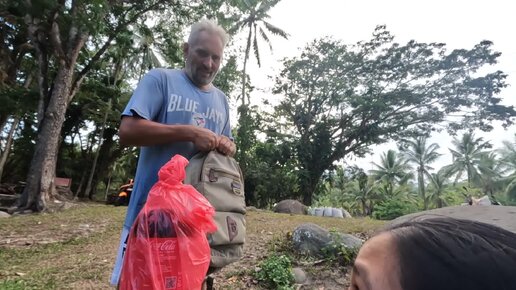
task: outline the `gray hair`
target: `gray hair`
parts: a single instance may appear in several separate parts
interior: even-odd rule
[[[203,19],[198,22],[192,25],[190,34],[188,39],[188,43],[191,44],[195,41],[201,31],[206,31],[211,34],[212,33],[216,34],[220,38],[222,42],[224,47],[225,47],[229,40],[229,36],[223,28],[214,21],[209,19]]]

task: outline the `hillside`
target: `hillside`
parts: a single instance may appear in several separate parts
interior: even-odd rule
[[[121,226],[125,215],[126,207],[115,207],[96,204],[80,204],[72,208],[55,214],[24,215],[0,219],[0,289],[112,289],[108,283],[118,243]],[[354,234],[363,237],[382,225],[382,222],[366,219],[338,219],[307,216],[294,216],[257,210],[249,212],[247,219],[248,241],[245,251],[245,257],[239,262],[229,266],[215,275],[215,289],[263,289],[251,275],[258,263],[270,254],[271,245],[286,240],[287,233],[303,222],[312,222],[328,229]],[[307,273],[311,284],[300,289],[345,289],[347,281],[347,269],[319,263],[305,263],[296,261]]]

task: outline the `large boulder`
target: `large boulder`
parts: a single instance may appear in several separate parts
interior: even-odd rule
[[[274,212],[281,213],[297,214],[302,215],[306,215],[307,213],[307,207],[299,201],[287,199],[287,200],[280,201],[274,208]]]
[[[443,216],[478,221],[494,225],[516,233],[516,206],[498,206],[492,205],[490,206],[459,206],[447,207],[424,211],[403,216],[393,220],[388,224],[396,224],[420,217],[429,218]]]
[[[356,248],[361,246],[363,242],[361,239],[348,234],[339,233],[333,234],[327,230],[313,223],[306,223],[297,227],[292,234],[293,245],[295,250],[304,255],[308,255],[314,257],[324,257],[326,248],[327,249],[332,245],[339,243],[349,248]]]
[[[319,207],[315,208],[311,208],[309,211],[309,214],[315,216],[333,217],[338,218],[349,218],[353,217],[349,214],[349,212],[344,209],[340,208],[328,207]]]
[[[6,212],[2,211],[0,211],[0,218],[7,218],[11,216],[11,215]]]

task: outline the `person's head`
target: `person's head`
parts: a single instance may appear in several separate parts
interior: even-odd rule
[[[228,37],[224,29],[211,20],[204,19],[199,22],[192,25],[188,42],[183,45],[183,50],[185,61],[185,71],[192,82],[198,87],[202,89],[207,89],[215,77],[219,69],[222,60],[224,48],[228,41]]]
[[[492,225],[478,222],[444,217],[432,217],[430,218],[420,218],[392,226],[382,231],[364,244],[356,258],[353,270],[350,290],[455,290],[516,289],[516,234]]]

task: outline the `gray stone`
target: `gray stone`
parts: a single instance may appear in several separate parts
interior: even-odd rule
[[[295,268],[292,269],[292,270],[294,277],[295,283],[298,284],[303,284],[306,282],[307,278],[306,274],[301,268],[297,267]]]
[[[363,242],[362,240],[351,235],[342,233],[332,234],[327,230],[315,224],[310,223],[306,223],[297,227],[294,231],[292,235],[294,249],[302,254],[314,257],[324,257],[325,253],[324,251],[331,245],[336,243],[340,243],[347,247],[353,248],[361,246]]]
[[[497,206],[493,205],[489,206],[456,206],[430,210],[407,215],[398,218],[393,220],[388,224],[396,224],[418,217],[423,216],[434,217],[445,216],[482,222],[498,226],[512,232],[516,233],[516,207],[512,206]]]
[[[11,216],[11,215],[6,212],[2,211],[0,211],[0,218],[7,218]]]
[[[296,200],[292,200],[288,199],[286,200],[280,201],[274,208],[274,212],[281,213],[297,214],[302,215],[306,215],[307,213],[307,207],[300,202]]]

